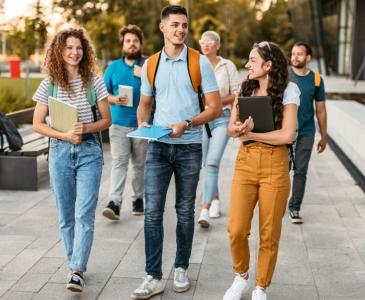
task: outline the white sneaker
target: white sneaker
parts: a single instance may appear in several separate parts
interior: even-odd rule
[[[200,216],[198,220],[198,224],[203,228],[208,228],[210,225],[209,213],[208,209],[204,208],[201,211]]]
[[[223,300],[240,300],[244,293],[245,292],[247,291],[249,287],[248,278],[246,279],[239,275],[237,275],[234,279],[234,280],[231,286],[226,292],[224,295]]]
[[[136,299],[147,299],[157,294],[161,294],[164,290],[164,286],[162,280],[154,279],[151,275],[147,275],[147,276],[139,287],[131,294],[131,298]]]
[[[264,289],[260,288],[261,287],[257,287],[255,288],[257,289],[253,290],[252,295],[252,300],[267,300],[267,295]]]
[[[212,218],[219,218],[220,216],[220,201],[218,200],[213,200],[211,203],[211,205],[209,211],[209,217]]]
[[[190,282],[188,278],[187,272],[188,271],[180,267],[179,268],[175,268],[174,273],[174,279],[173,288],[175,292],[183,292],[187,291],[190,287]]]

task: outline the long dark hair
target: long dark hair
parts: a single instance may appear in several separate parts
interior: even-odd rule
[[[283,99],[284,91],[288,83],[288,60],[282,49],[276,44],[272,42],[261,42],[253,45],[252,49],[256,48],[259,54],[265,62],[270,61],[272,62],[272,66],[268,74],[269,76],[269,80],[267,92],[272,100],[273,110],[274,114],[275,128],[279,129],[281,127],[283,116]],[[259,82],[256,80],[250,80],[247,76],[247,79],[242,83],[241,90],[241,96],[251,96],[254,90],[259,87]]]

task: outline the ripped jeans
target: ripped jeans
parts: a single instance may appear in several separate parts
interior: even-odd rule
[[[203,202],[210,205],[213,199],[217,195],[219,195],[218,184],[219,166],[225,149],[229,139],[227,132],[228,123],[230,118],[230,110],[225,109],[220,117],[208,123],[211,129],[212,137],[208,138],[205,129],[203,136],[203,159],[204,185]]]

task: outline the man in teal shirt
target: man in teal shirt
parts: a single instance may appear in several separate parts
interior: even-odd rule
[[[144,190],[143,183],[144,164],[147,146],[146,140],[130,138],[126,136],[129,132],[134,130],[138,127],[136,113],[140,97],[141,75],[141,66],[144,60],[141,53],[143,41],[143,34],[140,28],[135,25],[129,25],[122,28],[119,33],[122,50],[122,57],[112,62],[107,68],[104,76],[104,80],[109,94],[108,101],[109,101],[112,118],[112,125],[109,129],[112,163],[109,193],[109,204],[103,209],[102,214],[107,218],[113,220],[119,220],[120,210],[128,169],[129,158],[131,158],[133,169],[132,187],[133,215],[142,215],[144,210],[143,201],[143,194]],[[119,91],[120,85],[126,86],[133,89],[133,99],[128,99],[127,95]]]
[[[298,135],[295,148],[295,168],[293,180],[292,195],[289,202],[289,216],[293,224],[302,224],[303,220],[299,213],[304,195],[306,182],[306,176],[315,136],[315,130],[314,113],[316,113],[318,123],[321,137],[317,147],[317,152],[321,153],[325,150],[327,141],[327,116],[325,102],[325,90],[323,80],[321,77],[319,87],[315,87],[315,73],[306,66],[312,58],[312,49],[306,42],[298,42],[292,47],[290,77],[298,86],[301,92],[300,101],[300,105],[298,111]],[[313,103],[315,103],[315,111]]]

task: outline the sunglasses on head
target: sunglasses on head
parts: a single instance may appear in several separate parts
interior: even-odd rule
[[[199,43],[201,46],[206,45],[210,45],[210,46],[215,44],[216,42],[212,40],[207,41],[201,40],[199,40]]]
[[[268,41],[263,41],[259,43],[258,42],[257,46],[262,49],[262,48],[267,47],[269,49],[270,55],[271,53],[271,49],[270,45]]]

